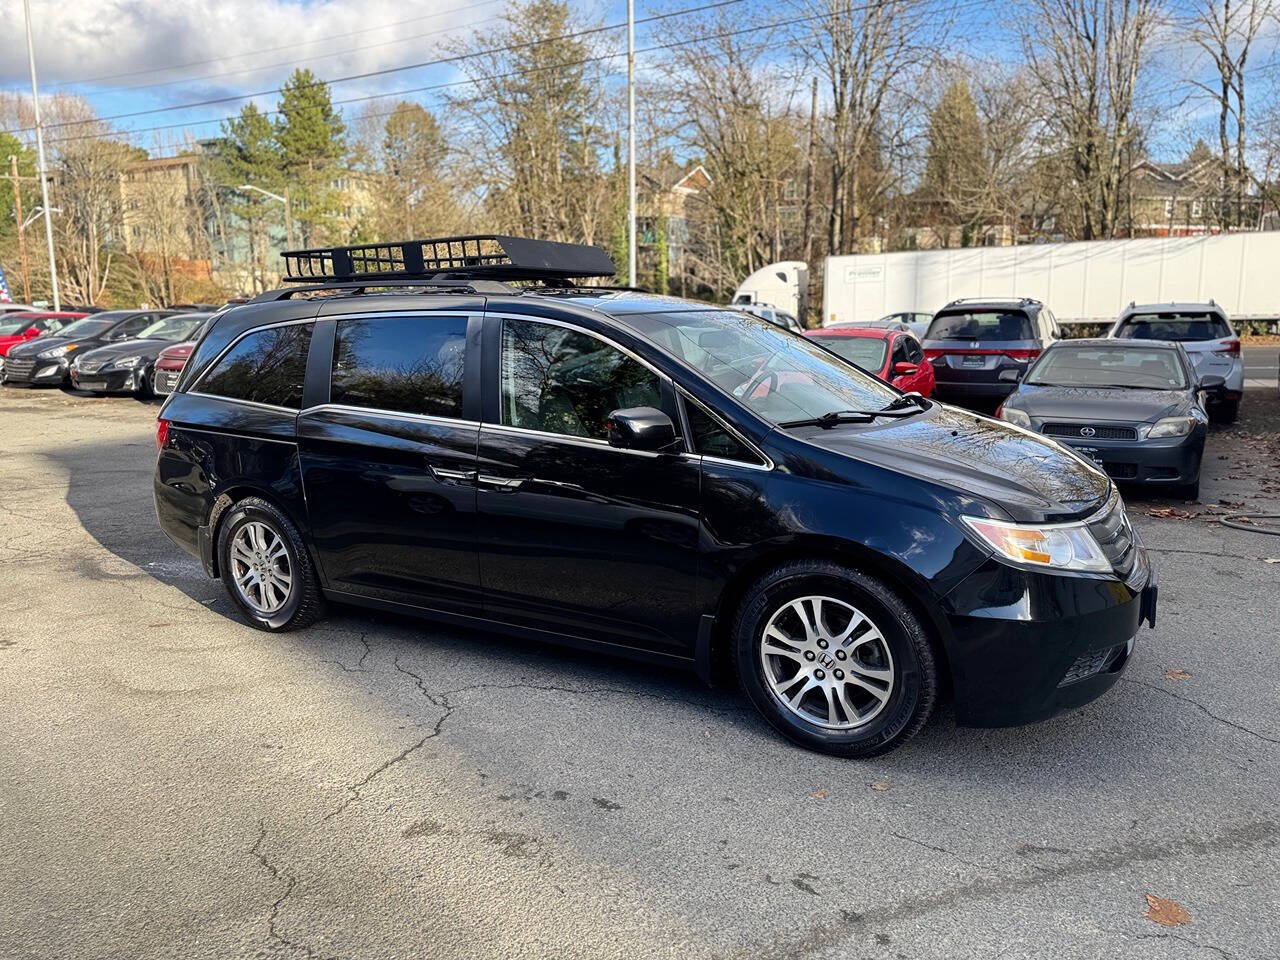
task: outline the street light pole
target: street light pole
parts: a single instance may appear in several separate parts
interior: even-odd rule
[[[287,186],[283,196],[274,193],[252,184],[241,184],[238,189],[244,191],[254,191],[283,204],[285,221],[286,237],[287,246],[294,248],[294,236],[290,194]]]
[[[47,173],[38,90],[36,65],[31,25],[30,0],[24,0],[24,14],[31,80],[40,183],[41,187],[49,262],[49,268],[54,310],[59,312],[61,308],[50,211],[51,207],[48,194]]]
[[[628,266],[629,286],[635,287],[637,283],[636,189],[635,108],[635,76],[634,0],[627,0],[628,74]]]

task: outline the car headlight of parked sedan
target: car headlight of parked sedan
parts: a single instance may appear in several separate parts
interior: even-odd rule
[[[1006,407],[1002,407],[998,413],[999,418],[1010,424],[1027,429],[1031,429],[1031,420],[1028,414],[1018,409]]]
[[[46,360],[62,358],[68,353],[77,349],[79,345],[74,343],[63,345],[45,350],[37,353],[36,357],[40,360]]]
[[[1204,421],[1194,416],[1180,416],[1163,418],[1148,428],[1147,437],[1151,439],[1185,436],[1193,432],[1197,425]]]
[[[1109,574],[1113,567],[1084,522],[1035,526],[966,516],[962,519],[969,529],[986,545],[1008,560],[1018,565],[1059,570]]]
[[[129,370],[134,369],[142,363],[144,358],[140,356],[134,355],[115,359],[111,365],[111,369],[122,370]]]

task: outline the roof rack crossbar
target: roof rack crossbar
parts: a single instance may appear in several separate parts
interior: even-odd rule
[[[417,280],[477,279],[562,281],[570,279],[614,276],[617,270],[609,256],[598,247],[497,235],[471,235],[408,241],[286,251],[281,255],[285,263],[284,282],[301,283],[367,281],[378,279]]]

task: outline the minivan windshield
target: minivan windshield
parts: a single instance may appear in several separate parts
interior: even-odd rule
[[[1133,314],[1121,323],[1115,334],[1118,339],[1159,340],[1189,342],[1224,339],[1232,335],[1229,325],[1220,315],[1206,312],[1187,313],[1181,312],[1163,312],[1146,314]]]
[[[985,310],[954,312],[936,315],[923,339],[930,340],[1009,341],[1033,340],[1035,336],[1028,316],[1020,311],[998,311]]]
[[[879,410],[900,397],[897,391],[805,338],[758,318],[736,312],[703,310],[624,316],[619,318],[654,343],[702,373],[757,414],[775,424],[812,418],[847,410]]]
[[[1184,389],[1188,386],[1185,371],[1175,350],[1170,348],[1109,348],[1097,345],[1076,345],[1060,344],[1046,351],[1026,375],[1023,382],[1032,385],[1099,387],[1120,387],[1163,390]]]

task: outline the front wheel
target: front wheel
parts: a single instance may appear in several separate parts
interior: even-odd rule
[[[886,584],[856,569],[832,562],[800,561],[778,567],[761,578],[747,594],[733,626],[734,665],[745,694],[773,728],[793,742],[818,751],[844,757],[869,757],[892,750],[918,733],[927,722],[936,701],[938,685],[937,659],[925,628],[911,608]]]
[[[1210,406],[1209,412],[1214,422],[1221,424],[1233,424],[1238,420],[1240,400],[1229,400]]]
[[[311,559],[297,528],[274,504],[256,497],[249,497],[234,504],[220,523],[217,544],[220,574],[227,591],[253,627],[272,632],[299,629],[316,621],[323,613],[323,599]]]

